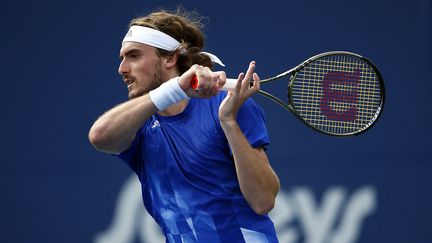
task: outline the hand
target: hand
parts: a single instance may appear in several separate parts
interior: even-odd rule
[[[221,71],[217,72],[212,72],[208,67],[204,67],[200,65],[195,64],[179,78],[179,84],[182,89],[187,93],[187,95],[191,97],[208,98],[217,94],[222,86],[226,83],[226,76],[225,72]],[[196,90],[191,87],[192,79],[194,75],[198,78],[199,83],[198,85],[198,89]]]
[[[221,123],[225,122],[236,121],[238,111],[244,102],[252,95],[260,89],[260,80],[257,74],[254,72],[256,63],[252,60],[245,76],[242,72],[239,76],[235,89],[231,91],[229,91],[226,97],[221,104],[219,108],[219,119]],[[252,77],[254,81],[252,86],[250,86],[250,81]]]

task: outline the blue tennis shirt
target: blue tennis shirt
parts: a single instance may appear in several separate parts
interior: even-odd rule
[[[168,243],[189,243],[193,242],[204,243],[271,243],[278,242],[273,224],[269,217],[256,214],[247,203],[240,190],[230,148],[219,121],[218,116],[219,105],[226,96],[226,92],[222,92],[209,99],[199,99],[191,98],[187,106],[183,112],[174,116],[161,116],[156,114],[149,118],[138,132],[136,138],[128,149],[119,155],[131,168],[138,176],[142,186],[142,193],[145,206],[149,213],[161,227]],[[264,147],[269,144],[269,140],[264,120],[263,112],[250,97],[240,109],[237,120],[241,129],[250,143],[254,147]]]

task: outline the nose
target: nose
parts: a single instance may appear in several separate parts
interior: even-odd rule
[[[119,65],[118,70],[118,72],[120,75],[124,75],[128,73],[129,71],[129,66],[125,60],[123,59]]]

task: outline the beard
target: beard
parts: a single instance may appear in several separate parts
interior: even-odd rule
[[[156,63],[154,69],[154,73],[152,78],[145,87],[139,88],[136,90],[132,90],[135,92],[129,92],[129,96],[128,94],[129,99],[131,99],[139,97],[147,93],[152,90],[157,88],[164,82],[161,77],[161,63]]]

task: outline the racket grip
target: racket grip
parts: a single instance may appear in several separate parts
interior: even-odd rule
[[[237,79],[233,79],[227,78],[226,81],[225,85],[221,87],[221,90],[227,91],[234,90],[236,86],[237,82]],[[198,79],[195,74],[192,78],[191,83],[191,87],[195,90],[199,89],[198,88],[199,83]]]

